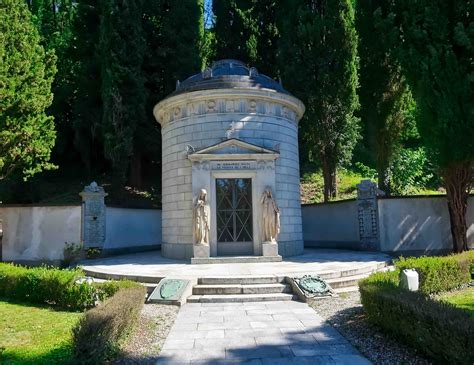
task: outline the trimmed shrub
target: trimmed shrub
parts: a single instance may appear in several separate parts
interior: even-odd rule
[[[418,272],[420,280],[420,291],[427,295],[455,289],[471,280],[471,266],[474,262],[474,251],[468,251],[463,253],[448,256],[438,257],[402,258],[395,261],[395,265],[399,270],[408,269],[414,269]]]
[[[99,364],[111,359],[119,351],[122,341],[130,332],[136,324],[145,300],[146,288],[142,286],[140,287],[121,289],[113,296],[100,305],[86,312],[73,330],[73,340],[74,354],[76,362],[80,364]]]
[[[19,300],[37,304],[47,304],[74,311],[78,311],[93,307],[98,300],[102,300],[116,293],[118,289],[123,287],[127,288],[136,286],[140,286],[140,284],[128,281],[121,281],[98,283],[76,282],[85,276],[81,269],[61,269],[43,266],[42,267],[28,268],[12,264],[0,263],[0,297],[8,299]]]
[[[447,303],[436,301],[418,292],[411,292],[398,288],[398,271],[393,272],[379,273],[359,282],[362,304],[370,322],[379,327],[399,340],[419,349],[428,356],[442,363],[473,364],[474,360],[474,319],[470,317],[466,311],[455,307]]]

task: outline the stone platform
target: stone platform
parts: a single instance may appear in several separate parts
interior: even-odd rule
[[[125,255],[93,260],[85,260],[80,264],[88,275],[103,279],[128,279],[148,283],[157,283],[164,277],[195,279],[209,277],[260,277],[268,276],[287,277],[300,276],[306,274],[317,274],[329,281],[334,288],[346,286],[347,282],[352,280],[354,286],[358,279],[372,272],[382,269],[391,262],[391,256],[377,252],[364,252],[344,250],[322,249],[306,249],[303,255],[285,258],[281,262],[219,263],[192,265],[187,262],[163,258],[160,251],[156,251]],[[346,285],[338,285],[342,283]]]

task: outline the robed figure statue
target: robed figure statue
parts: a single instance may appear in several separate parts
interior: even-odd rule
[[[195,243],[198,244],[209,245],[210,219],[210,207],[207,200],[207,192],[205,189],[201,189],[199,194],[195,201],[194,206],[193,214],[194,230]]]
[[[280,231],[280,212],[278,207],[273,197],[271,188],[267,185],[261,199],[262,209],[262,224],[263,242],[267,242],[276,243],[277,238]]]

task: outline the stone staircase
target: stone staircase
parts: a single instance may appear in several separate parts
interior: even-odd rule
[[[198,279],[198,284],[193,287],[192,295],[187,300],[188,303],[214,303],[237,302],[274,301],[284,301],[293,299],[292,291],[289,285],[285,283],[285,278],[276,276],[269,275],[270,276],[227,277],[207,277]]]
[[[296,299],[292,292],[291,287],[287,284],[285,276],[267,275],[259,276],[243,276],[203,277],[199,278],[197,284],[193,287],[192,294],[187,300],[188,303],[214,303],[237,302],[280,301]],[[357,282],[376,271],[383,271],[389,269],[388,263],[382,263],[377,265],[370,265],[352,270],[333,271],[323,272],[318,274],[329,283],[335,292],[339,294],[358,290]]]

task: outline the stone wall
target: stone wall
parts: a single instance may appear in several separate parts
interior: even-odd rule
[[[386,198],[378,200],[380,241],[380,247],[381,251],[411,254],[446,252],[452,250],[452,241],[449,216],[446,199],[445,197],[408,197],[406,198]],[[467,218],[468,230],[468,241],[474,249],[474,197],[470,197],[469,201]]]
[[[113,254],[131,252],[154,249],[159,249],[161,244],[161,210],[155,209],[136,209],[112,207],[106,207],[106,237],[103,248],[106,254]]]
[[[302,205],[303,231],[305,247],[347,248],[350,249],[359,247],[358,215],[357,202],[353,200],[335,202],[324,204]]]
[[[0,211],[0,221],[2,226],[3,234],[1,249],[1,257],[3,261],[36,262],[57,262],[63,259],[63,250],[66,242],[79,244],[81,240],[81,206],[1,206]],[[153,209],[135,209],[106,207],[106,235],[103,247],[105,254],[123,253],[154,249],[159,249],[161,242],[161,210]]]
[[[415,197],[385,198],[377,198],[378,232],[378,250],[398,255],[408,255],[433,254],[452,251],[449,215],[445,196],[421,197]],[[306,247],[348,248],[359,249],[367,248],[360,241],[358,208],[356,199],[346,201],[302,206],[303,232]],[[470,197],[467,217],[468,227],[468,240],[470,247],[474,249],[474,197]]]
[[[63,250],[66,242],[71,243],[80,243],[81,237],[81,206],[4,206],[0,208],[0,218],[3,230],[2,247],[2,260],[7,261],[23,261],[28,262],[41,261],[54,262],[63,258]]]

